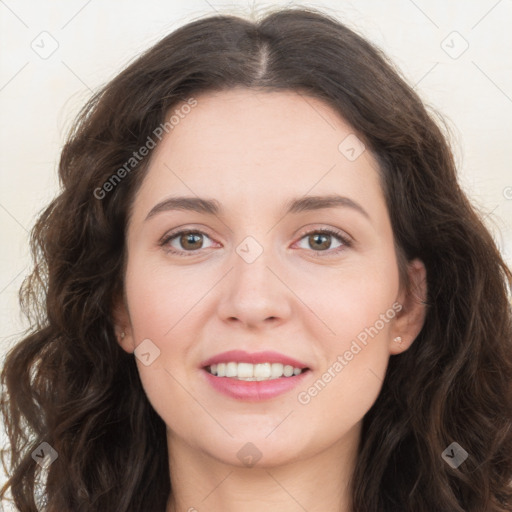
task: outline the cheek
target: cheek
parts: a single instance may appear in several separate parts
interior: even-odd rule
[[[317,326],[317,337],[322,337],[330,344],[335,344],[335,350],[341,350],[347,341],[355,338],[361,333],[361,338],[364,338],[364,333],[377,322],[378,331],[386,331],[389,327],[389,321],[382,325],[381,318],[388,312],[389,316],[393,316],[392,306],[398,294],[398,270],[391,250],[388,255],[381,252],[380,256],[348,259],[346,264],[341,264],[338,269],[322,267],[310,267],[306,270],[299,269],[295,275],[289,274],[287,280],[293,284],[293,290],[315,315],[306,314],[303,318],[307,318],[311,329],[313,320]]]
[[[172,268],[163,264],[151,265],[138,264],[135,258],[126,278],[126,290],[132,326],[137,342],[145,338],[155,339],[157,343],[171,338],[174,332],[186,328],[189,313],[197,306],[199,301],[211,286],[205,279],[201,279],[201,273],[189,267]]]
[[[159,355],[147,366],[136,357],[136,361],[142,384],[149,400],[157,412],[165,418],[167,407],[185,409],[191,398],[184,392],[177,382],[183,382],[187,370],[185,364],[193,335],[190,331],[191,318],[196,312],[194,306],[202,294],[199,277],[182,268],[171,273],[171,269],[164,266],[144,265],[144,259],[133,258],[129,264],[125,282],[132,330],[135,347],[149,339]]]
[[[158,356],[148,365],[143,364],[142,359],[136,358],[140,379],[147,397],[155,410],[168,424],[173,422],[173,411],[182,411],[179,416],[187,422],[186,418],[190,409],[190,396],[179,383],[185,383],[187,370],[185,363],[191,340],[190,324],[198,294],[197,276],[188,275],[183,269],[172,273],[163,266],[159,268],[140,265],[134,259],[132,269],[126,276],[126,291],[131,324],[135,345],[149,339],[159,351]],[[187,282],[196,284],[188,287]]]
[[[326,335],[321,338],[322,366],[316,369],[315,379],[297,393],[297,401],[306,413],[307,421],[317,424],[312,429],[318,429],[335,434],[346,430],[362,419],[375,402],[381,390],[389,359],[389,331],[394,313],[391,304],[384,300],[378,300],[373,296],[371,301],[364,293],[359,302],[354,299],[355,295],[351,295],[351,300],[340,299],[330,325],[335,332],[335,336]]]
[[[321,417],[332,407],[338,404],[330,413],[340,421],[361,418],[373,404],[381,389],[389,359],[389,333],[397,312],[393,307],[398,291],[398,271],[391,251],[388,258],[384,255],[360,265],[347,266],[328,279],[310,278],[310,284],[316,281],[316,286],[303,287],[305,301],[322,321],[324,325],[320,324],[316,318],[309,323],[309,329],[313,333],[313,323],[322,328],[322,335],[317,335],[322,355],[322,367],[318,369],[317,378],[309,389],[303,389],[304,394],[299,402],[315,409]]]
[[[376,401],[382,387],[381,377],[370,373],[366,364],[361,360],[354,359],[338,375],[333,371],[334,375],[328,383],[325,376],[320,375],[318,379],[311,383],[310,387],[303,390],[296,411],[295,418],[301,418],[307,425],[308,431],[320,433],[325,440],[332,442],[339,438],[360,422]]]

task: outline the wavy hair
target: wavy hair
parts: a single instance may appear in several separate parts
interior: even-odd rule
[[[59,168],[61,191],[41,214],[30,236],[35,268],[20,289],[21,307],[33,325],[7,355],[2,374],[3,391],[1,406],[10,446],[1,453],[9,478],[0,495],[10,492],[20,512],[38,511],[35,495],[40,486],[46,512],[163,512],[171,492],[164,423],[150,405],[140,381],[134,358],[121,349],[114,333],[112,309],[123,292],[125,232],[135,194],[144,177],[150,158],[141,159],[106,193],[105,185],[166,120],[171,108],[199,93],[243,87],[267,91],[295,91],[324,101],[352,126],[379,161],[380,180],[391,220],[400,267],[401,284],[408,286],[404,263],[419,257],[427,268],[428,308],[423,328],[409,350],[391,358],[380,395],[364,419],[357,463],[351,486],[354,512],[503,512],[512,510],[512,310],[510,299],[512,276],[483,220],[459,186],[455,164],[445,132],[412,89],[378,49],[331,16],[308,7],[270,11],[257,22],[232,15],[216,15],[195,20],[179,28],[150,48],[92,97],[80,113],[62,151]],[[51,444],[59,458],[41,471],[31,455],[42,442]],[[458,468],[452,468],[440,455],[454,441],[470,454]]]

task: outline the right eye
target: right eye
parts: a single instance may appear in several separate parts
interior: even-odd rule
[[[168,234],[161,242],[160,245],[165,248],[170,252],[175,254],[186,255],[183,253],[193,253],[205,248],[208,248],[212,246],[204,247],[204,238],[211,240],[207,234],[198,230],[182,230],[180,231]]]

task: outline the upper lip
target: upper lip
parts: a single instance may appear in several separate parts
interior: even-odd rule
[[[253,353],[249,353],[242,350],[231,350],[216,355],[204,361],[201,365],[203,368],[214,364],[232,362],[241,362],[255,364],[268,362],[271,363],[280,363],[284,365],[289,365],[294,367],[303,369],[308,367],[307,365],[291,357],[272,351],[264,351]]]

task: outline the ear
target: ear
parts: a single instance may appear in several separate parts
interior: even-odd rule
[[[426,317],[427,283],[426,269],[422,261],[417,258],[408,263],[408,273],[410,281],[410,290],[402,289],[398,297],[397,301],[402,307],[396,316],[392,331],[391,330],[390,351],[391,354],[400,354],[410,347],[422,329]]]
[[[123,298],[119,298],[114,305],[112,314],[116,338],[120,346],[128,353],[133,353],[135,349],[134,338],[127,306]]]

